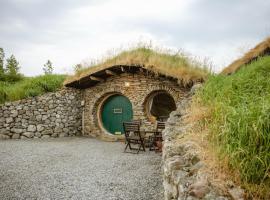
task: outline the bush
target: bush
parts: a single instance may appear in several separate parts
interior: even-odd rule
[[[37,96],[47,92],[53,92],[62,87],[62,84],[66,76],[62,75],[42,75],[44,76],[39,76],[31,78],[23,78],[23,79],[19,81],[14,83],[6,82],[0,82],[0,103],[3,103],[7,101],[12,101],[22,99],[24,98]]]
[[[0,81],[5,82],[14,83],[20,81],[24,78],[22,74],[11,74],[13,75],[9,74],[0,74]]]

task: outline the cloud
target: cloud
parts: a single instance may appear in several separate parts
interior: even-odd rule
[[[102,57],[108,50],[131,45],[139,41],[151,41],[159,45],[176,49],[183,48],[198,57],[208,57],[214,62],[216,72],[240,55],[239,47],[251,47],[264,38],[270,33],[268,20],[270,16],[269,12],[270,2],[261,0],[255,1],[250,0],[228,1],[200,0],[147,0],[128,1],[124,0],[96,0],[92,1],[82,0],[59,0],[55,1],[37,0],[8,0],[1,2],[0,13],[0,44],[6,51],[6,55],[15,54],[22,67],[22,72],[28,75],[34,75],[42,73],[42,67],[48,58],[52,61],[58,73],[70,72],[73,65],[82,61]]]

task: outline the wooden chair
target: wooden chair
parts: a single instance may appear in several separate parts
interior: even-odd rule
[[[169,116],[159,116],[157,120],[161,122],[166,122],[168,120]]]
[[[138,123],[141,127],[142,124],[142,121],[140,120],[133,120],[130,122],[134,123]]]
[[[165,128],[165,122],[157,121],[156,127],[156,131],[154,132],[153,136],[150,136],[149,141],[150,139],[151,143],[149,150],[152,151],[150,150],[154,150],[156,151],[161,149],[157,148],[157,143],[158,141],[162,142],[163,138],[162,140],[162,132]]]
[[[136,122],[125,122],[123,123],[125,138],[126,142],[126,146],[124,151],[125,153],[128,147],[129,147],[130,150],[137,150],[137,155],[139,152],[140,151],[145,151],[144,140],[144,136],[143,138],[142,133],[140,130],[140,123]],[[132,147],[132,144],[137,145],[139,145],[139,147],[137,148]],[[134,152],[130,152],[128,153],[132,153]]]
[[[141,127],[142,123],[141,120],[131,120],[130,122],[137,124],[139,124]],[[125,140],[125,145],[127,143]]]

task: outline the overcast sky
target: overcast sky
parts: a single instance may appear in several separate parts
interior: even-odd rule
[[[138,42],[151,42],[155,45],[168,48],[183,49],[189,53],[201,59],[206,58],[210,59],[214,65],[215,71],[219,71],[250,48],[270,35],[270,0],[166,0],[37,0],[0,0],[0,47],[4,48],[7,57],[14,53],[20,64],[22,73],[29,75],[41,74],[43,65],[48,59],[52,60],[56,73],[64,73],[71,72],[74,65],[81,62],[99,59],[112,49],[127,48]]]

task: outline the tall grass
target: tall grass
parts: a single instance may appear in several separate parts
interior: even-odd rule
[[[42,75],[44,76],[39,76],[31,78],[23,78],[22,80],[15,83],[4,82],[0,82],[0,102],[1,104],[8,101],[12,101],[19,100],[24,98],[37,96],[47,92],[53,92],[62,87],[63,80],[67,77],[64,75]]]
[[[270,56],[260,59],[243,68],[235,74],[228,76],[219,75],[210,77],[205,84],[202,90],[197,94],[197,98],[202,105],[208,107],[209,111],[209,117],[204,121],[210,130],[210,139],[217,147],[222,158],[226,158],[229,162],[229,167],[234,170],[239,171],[241,178],[244,183],[249,183],[261,185],[266,185],[270,189],[269,180],[270,182]],[[270,195],[269,190],[267,195]]]

